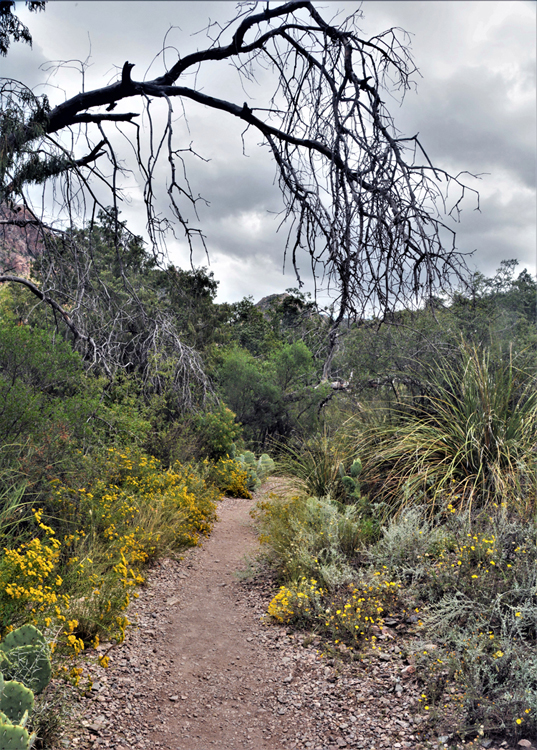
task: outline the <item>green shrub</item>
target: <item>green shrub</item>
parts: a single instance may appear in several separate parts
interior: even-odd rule
[[[237,423],[235,414],[226,406],[222,405],[217,408],[199,415],[195,420],[195,424],[199,437],[200,443],[199,450],[202,456],[216,461],[232,454],[234,442],[241,436],[241,426]]]
[[[397,518],[390,521],[382,530],[381,539],[365,551],[365,557],[370,565],[389,569],[393,575],[407,582],[426,579],[430,575],[431,564],[447,551],[454,549],[456,545],[454,533],[442,523],[434,523],[430,516],[426,507],[405,508]]]
[[[296,496],[288,500],[275,497],[257,504],[256,514],[261,534],[262,548],[267,558],[282,580],[295,582],[303,577],[317,579],[323,587],[332,588],[352,580],[355,573],[349,562],[355,557],[356,549],[362,540],[362,527],[359,512],[354,506],[340,507],[326,498],[307,498]]]
[[[433,518],[426,508],[405,510],[384,529],[382,540],[370,549],[367,556],[370,564],[387,571],[388,575],[403,581],[409,595],[414,598],[421,620],[420,643],[415,647],[418,672],[423,681],[424,701],[442,723],[449,714],[451,725],[449,730],[471,735],[481,725],[486,733],[501,732],[513,736],[519,733],[532,733],[537,727],[537,662],[534,655],[537,638],[537,538],[535,527],[510,518],[505,507],[472,519],[450,507]]]
[[[43,435],[64,430],[82,444],[90,421],[99,404],[99,382],[85,376],[81,358],[60,338],[36,329],[4,322],[0,327],[0,419],[0,441],[2,445],[31,443],[40,446]]]

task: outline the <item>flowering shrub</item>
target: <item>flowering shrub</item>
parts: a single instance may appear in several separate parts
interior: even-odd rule
[[[404,578],[409,592],[420,605],[423,643],[434,643],[435,648],[418,650],[416,664],[423,683],[423,703],[429,714],[436,714],[438,721],[450,720],[449,732],[455,727],[463,732],[480,725],[488,732],[505,732],[509,736],[537,731],[537,660],[535,656],[535,643],[537,639],[537,546],[534,529],[507,513],[505,505],[496,508],[496,514],[471,517],[458,512],[451,503],[435,517],[426,517],[423,509],[406,510],[384,530],[384,538],[367,553],[371,564],[386,565],[392,576]]]
[[[204,482],[202,478],[190,467],[176,464],[164,472],[158,459],[130,450],[118,450],[110,448],[101,470],[102,479],[97,480],[89,490],[83,487],[74,490],[59,482],[54,490],[57,505],[61,508],[62,516],[79,525],[81,515],[92,534],[105,539],[108,543],[108,557],[111,561],[115,557],[124,565],[144,563],[167,548],[178,549],[199,544],[199,538],[208,535],[214,521],[218,493]]]
[[[281,623],[290,624],[300,627],[309,627],[328,635],[337,641],[353,645],[373,635],[373,627],[382,627],[387,613],[392,612],[399,606],[398,596],[399,584],[386,578],[379,573],[375,573],[373,577],[356,584],[351,584],[333,592],[319,586],[316,580],[303,577],[298,582],[281,586],[278,592],[267,607],[269,616]]]
[[[219,489],[224,494],[231,497],[251,499],[251,494],[248,488],[248,474],[235,459],[228,458],[220,458],[217,463],[208,468],[208,477]],[[205,466],[209,467],[208,461],[205,461]]]
[[[80,456],[81,473],[86,476],[100,476],[86,487],[75,488],[58,479],[52,481],[46,507],[54,518],[45,525],[42,510],[34,511],[36,526],[34,537],[12,549],[6,548],[0,560],[0,624],[3,632],[28,620],[41,627],[49,640],[57,661],[67,658],[71,665],[63,663],[62,672],[78,685],[83,669],[76,665],[76,659],[91,641],[94,645],[99,635],[121,642],[130,623],[125,613],[135,588],[144,581],[144,567],[151,559],[199,544],[212,528],[219,492],[190,467],[177,464],[164,472],[158,460],[137,451],[109,449],[96,468],[86,471],[84,464],[95,460]]]
[[[322,598],[324,593],[323,589],[318,587],[317,581],[313,579],[308,580],[303,576],[298,583],[281,586],[278,592],[268,606],[268,615],[281,623],[289,623],[305,625],[313,622],[322,611]]]
[[[324,614],[324,624],[334,638],[351,644],[356,641],[369,638],[374,632],[373,627],[378,628],[384,626],[384,619],[389,613],[393,614],[399,607],[399,595],[400,584],[387,578],[379,572],[375,572],[372,577],[355,584],[350,584],[343,590],[333,597]]]
[[[42,511],[34,511],[36,525],[45,533],[42,538],[36,537],[27,542],[21,544],[15,549],[4,548],[4,554],[0,561],[0,626],[3,632],[7,627],[12,628],[26,620],[29,611],[36,618],[37,614],[51,610],[59,612],[68,605],[68,596],[59,593],[63,582],[57,571],[60,554],[61,542],[56,538],[54,530],[42,523]]]

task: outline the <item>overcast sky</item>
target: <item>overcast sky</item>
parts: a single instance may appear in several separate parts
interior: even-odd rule
[[[476,251],[469,265],[491,275],[502,260],[515,258],[534,275],[537,271],[536,206],[536,4],[527,0],[504,2],[373,2],[361,3],[363,15],[359,25],[364,36],[371,36],[396,25],[411,33],[413,57],[420,72],[417,91],[408,93],[401,107],[395,100],[391,110],[398,128],[407,135],[418,133],[433,162],[453,174],[465,170],[483,176],[467,183],[481,191],[481,212],[468,200],[457,228],[457,247],[464,252]],[[76,61],[53,78],[43,67],[48,61],[91,59],[85,75],[86,90],[113,82],[125,60],[135,64],[133,78],[152,77],[163,71],[159,54],[167,30],[169,48],[177,48],[182,55],[208,44],[203,30],[209,19],[222,22],[234,17],[235,2],[148,2],[74,2],[50,0],[44,13],[30,15],[19,1],[16,8],[34,36],[33,48],[13,43],[7,58],[0,60],[1,75],[15,78],[48,95],[54,105],[79,92],[81,78]],[[255,300],[296,285],[292,268],[282,274],[285,233],[277,233],[278,222],[273,215],[282,208],[278,190],[274,184],[275,168],[266,150],[257,146],[258,137],[248,138],[243,156],[240,124],[222,113],[213,113],[196,104],[188,104],[189,133],[178,126],[178,147],[191,145],[209,162],[193,162],[189,174],[194,193],[201,193],[211,205],[200,207],[200,223],[207,237],[211,268],[220,282],[219,301],[234,301],[251,294]],[[245,97],[234,80],[232,68],[224,64],[201,81],[205,92],[241,104]],[[133,231],[144,235],[143,208],[140,191],[133,187],[122,214]],[[340,8],[345,16],[361,7],[359,2],[315,2],[324,15],[331,18]],[[169,241],[170,260],[182,267],[189,267],[189,254],[182,241]],[[263,106],[263,77],[258,91],[251,85],[246,93],[255,106]],[[208,264],[201,251],[194,259],[196,265]],[[173,64],[173,49],[168,49],[166,63]]]

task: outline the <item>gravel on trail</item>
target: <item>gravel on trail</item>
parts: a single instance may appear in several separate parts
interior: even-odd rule
[[[299,749],[324,750],[340,748],[371,750],[441,748],[449,746],[428,735],[427,718],[419,707],[420,692],[408,663],[403,661],[396,639],[387,638],[381,655],[362,662],[322,655],[320,641],[269,623],[264,615],[275,588],[268,575],[240,575],[248,567],[247,556],[255,557],[257,542],[249,513],[255,501],[226,498],[218,505],[218,522],[203,546],[188,551],[180,561],[163,559],[148,572],[147,582],[131,605],[127,616],[136,624],[120,647],[100,644],[99,653],[109,652],[109,668],[92,667],[94,683],[90,694],[80,698],[77,730],[59,744],[75,750],[111,749],[116,750],[266,750]],[[475,743],[464,746],[497,750],[511,746],[504,742],[500,745]]]

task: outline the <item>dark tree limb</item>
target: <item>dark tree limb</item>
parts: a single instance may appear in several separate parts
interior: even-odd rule
[[[10,275],[0,275],[0,283],[8,283],[8,282],[21,284],[27,288],[42,301],[49,305],[54,311],[60,314],[63,320],[75,337],[75,338],[88,343],[94,351],[97,347],[92,337],[82,333],[72,321],[69,315],[55,299],[48,294],[39,289],[36,285],[27,278]]]

